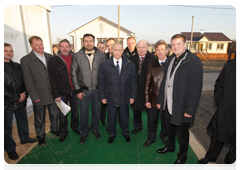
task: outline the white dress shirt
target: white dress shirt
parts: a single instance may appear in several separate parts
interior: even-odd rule
[[[119,61],[118,65],[119,65],[120,72],[121,72],[122,62],[122,58],[121,58],[118,60],[116,60],[113,56],[113,61],[115,66],[117,66],[117,61]]]
[[[45,66],[47,66],[46,63],[46,59],[43,51],[43,56],[42,56],[38,53],[34,51],[33,52],[37,57],[38,58],[42,61]]]
[[[160,66],[162,62],[164,62],[164,64],[167,58],[166,57],[164,61],[162,61],[158,59]]]

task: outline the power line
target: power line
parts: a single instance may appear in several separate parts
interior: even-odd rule
[[[234,8],[229,8],[215,7],[208,7],[204,6],[206,7],[202,6],[198,6],[184,5],[168,5],[171,6],[180,7],[184,7],[197,8],[202,8],[215,9],[220,9],[233,10],[237,10]]]

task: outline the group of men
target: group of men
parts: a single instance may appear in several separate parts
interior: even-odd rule
[[[12,127],[12,116],[15,112],[19,135],[22,144],[37,142],[41,145],[46,144],[45,135],[45,112],[47,106],[51,123],[50,132],[60,137],[58,142],[63,142],[68,134],[68,122],[67,118],[57,107],[56,102],[62,101],[67,104],[70,103],[71,109],[71,127],[73,131],[80,135],[80,144],[84,143],[89,135],[90,128],[96,139],[101,139],[101,135],[98,130],[100,120],[103,126],[109,125],[107,129],[110,135],[107,143],[113,143],[117,133],[116,127],[117,117],[122,130],[122,134],[127,142],[132,142],[129,133],[129,103],[133,111],[133,122],[134,128],[130,133],[134,135],[141,131],[143,126],[142,115],[143,110],[147,112],[147,124],[148,134],[147,141],[142,145],[147,148],[156,141],[159,116],[161,119],[161,131],[160,136],[166,147],[157,150],[157,153],[175,152],[175,137],[176,133],[180,148],[177,159],[174,163],[179,164],[186,163],[189,141],[189,126],[194,120],[196,111],[201,94],[203,75],[203,69],[202,64],[198,57],[186,49],[186,39],[183,35],[179,34],[174,35],[171,40],[173,55],[167,56],[168,50],[168,46],[165,41],[159,40],[155,45],[155,56],[148,51],[148,45],[147,41],[142,40],[137,43],[134,37],[127,38],[127,47],[124,51],[122,44],[110,38],[104,43],[100,43],[95,47],[95,37],[91,34],[85,34],[83,37],[83,46],[79,51],[74,54],[71,50],[71,45],[67,39],[61,40],[59,44],[59,51],[55,57],[45,52],[42,39],[37,36],[30,37],[29,41],[32,51],[21,59],[21,66],[11,60],[13,56],[13,50],[10,44],[4,43],[4,118],[5,122],[4,127],[4,147],[10,159],[19,159],[15,150],[16,145],[11,135]],[[35,128],[37,139],[29,138],[26,108],[26,100],[29,94],[33,103]],[[91,103],[91,126],[89,126],[89,109]],[[109,53],[105,54],[106,46]],[[107,119],[106,123],[106,110],[108,110]]]

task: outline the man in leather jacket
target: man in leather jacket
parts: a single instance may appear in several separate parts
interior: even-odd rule
[[[4,149],[8,154],[9,158],[13,160],[18,160],[18,155],[16,152],[16,144],[12,137],[12,124],[13,114],[14,112],[17,124],[18,132],[21,144],[30,143],[34,143],[38,141],[37,139],[33,139],[29,137],[29,132],[27,116],[26,107],[27,100],[28,95],[23,81],[20,64],[16,63],[11,60],[13,56],[13,50],[11,45],[7,43],[4,43]]]
[[[145,80],[145,106],[151,111],[147,112],[148,118],[148,140],[144,143],[143,147],[148,147],[153,143],[155,143],[158,124],[159,114],[159,110],[157,107],[157,103],[158,95],[162,80],[163,81],[165,60],[167,59],[167,55],[166,55],[168,51],[166,42],[162,40],[159,40],[156,44],[155,46],[156,54],[158,58],[156,59],[148,65],[148,67]],[[164,142],[165,139],[166,140],[167,133],[164,121],[162,121],[161,126],[161,131],[160,135]]]

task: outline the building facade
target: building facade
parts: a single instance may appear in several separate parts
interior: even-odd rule
[[[201,32],[194,32],[193,35],[192,40],[192,44],[190,48],[191,36],[191,32],[182,32],[182,34],[186,37],[187,41],[187,49],[194,53],[202,60],[228,60],[228,56],[227,52],[228,48],[228,44],[232,42],[227,36],[222,33],[206,32],[207,33]]]
[[[97,46],[97,43],[101,41],[102,42],[106,42],[107,39],[111,37],[116,39],[117,41],[118,37],[118,25],[115,23],[101,16],[99,16],[91,21],[68,33],[68,35],[72,37],[75,50],[75,52],[79,51],[83,46],[83,35],[87,33],[93,34],[95,37],[95,46]],[[120,27],[120,41],[125,49],[126,45],[127,47],[127,38],[131,36],[135,36],[135,33],[132,32],[122,27]]]

